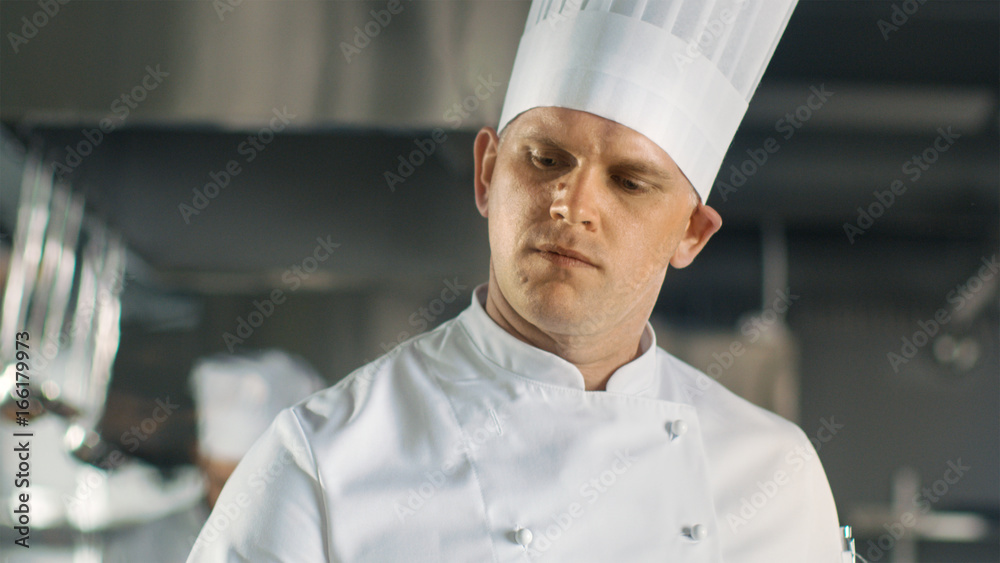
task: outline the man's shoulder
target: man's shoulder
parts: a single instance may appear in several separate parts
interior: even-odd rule
[[[396,408],[422,408],[422,403],[439,394],[433,378],[427,377],[427,364],[448,342],[457,326],[456,319],[450,319],[431,331],[422,333],[401,342],[379,357],[357,368],[335,384],[313,394],[291,408],[306,433],[313,434],[335,430],[374,412],[384,414],[384,409],[395,404]],[[404,391],[407,397],[405,403],[397,400]]]
[[[694,407],[705,430],[739,436],[768,434],[775,439],[800,444],[808,441],[800,427],[777,414],[752,403],[729,390],[718,381],[659,347],[658,349],[661,370],[661,395],[670,400],[689,404]]]

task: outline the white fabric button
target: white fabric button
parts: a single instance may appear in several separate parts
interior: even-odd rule
[[[515,539],[517,543],[526,548],[532,541],[533,537],[531,530],[527,528],[518,528],[515,532]]]
[[[685,535],[695,541],[701,541],[707,538],[708,534],[707,528],[704,525],[698,524],[690,528],[685,528]]]
[[[667,429],[670,434],[672,439],[682,436],[687,431],[688,427],[687,423],[683,420],[679,419],[667,423]]]

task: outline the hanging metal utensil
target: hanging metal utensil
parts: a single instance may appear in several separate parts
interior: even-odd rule
[[[52,284],[47,316],[45,320],[42,334],[44,341],[58,342],[65,329],[64,324],[69,313],[68,309],[72,293],[74,276],[76,268],[76,248],[81,228],[84,211],[84,199],[82,195],[70,192],[65,218],[65,226],[57,260],[58,265]]]
[[[103,224],[95,220],[86,220],[84,227],[86,241],[83,248],[76,297],[76,304],[70,334],[71,343],[65,361],[65,367],[61,376],[65,400],[76,406],[81,413],[80,424],[89,429],[96,423],[99,412],[94,412],[97,405],[93,405],[90,399],[91,395],[92,364],[94,355],[96,331],[95,326],[98,313],[98,300],[100,281],[106,256],[107,234]]]
[[[89,405],[93,405],[99,417],[107,400],[107,390],[110,379],[112,367],[120,340],[120,326],[121,308],[119,280],[123,279],[125,264],[125,250],[120,235],[112,234],[107,237],[103,267],[98,280],[98,297],[90,374]]]
[[[60,264],[66,225],[66,218],[71,197],[68,186],[64,185],[54,186],[49,210],[49,218],[45,232],[39,260],[37,278],[35,282],[28,313],[27,326],[36,329],[35,336],[40,339],[44,333],[46,320],[49,316],[53,288]]]
[[[2,317],[0,321],[0,359],[5,363],[14,357],[15,332],[34,328],[25,325],[41,258],[45,232],[49,217],[49,206],[52,188],[52,172],[42,161],[40,149],[36,148],[28,153],[23,173],[18,213],[8,278],[4,294]]]

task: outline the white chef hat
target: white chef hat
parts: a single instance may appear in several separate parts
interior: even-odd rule
[[[671,156],[705,202],[724,156],[798,0],[533,0],[517,53],[500,120],[499,131],[522,112],[535,107],[554,106],[584,111],[618,122],[645,135]]]
[[[325,386],[322,379],[304,360],[279,350],[269,350],[246,356],[220,355],[196,361],[191,374],[191,384],[198,414],[198,428],[199,446],[202,455],[221,460],[238,461],[270,424],[278,413]]]

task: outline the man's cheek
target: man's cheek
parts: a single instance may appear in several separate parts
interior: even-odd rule
[[[636,269],[633,273],[634,277],[634,281],[637,286],[648,286],[651,284],[661,284],[676,246],[676,242],[672,243],[662,243],[658,248],[645,255],[635,258]]]

